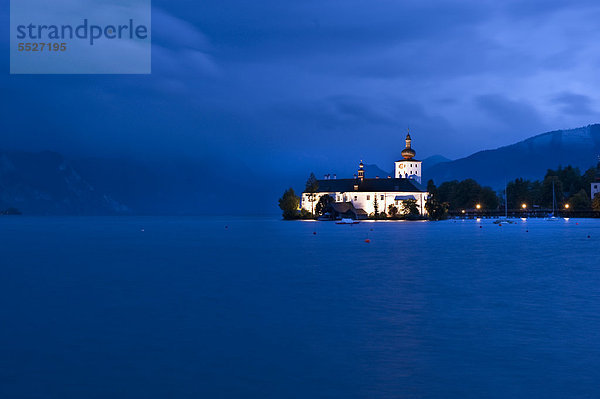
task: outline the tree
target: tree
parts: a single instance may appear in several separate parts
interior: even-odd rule
[[[374,197],[373,205],[374,209],[374,218],[377,219],[378,219],[380,215],[379,214],[379,207],[377,198],[377,194],[375,194]]]
[[[285,191],[283,195],[279,200],[279,206],[283,212],[282,217],[287,220],[297,219],[299,215],[298,214],[298,210],[300,202],[300,197],[296,196],[294,191],[291,187]]]
[[[329,195],[322,195],[317,203],[315,208],[316,212],[316,214],[320,216],[327,212],[329,205],[334,202],[334,199]]]
[[[460,182],[457,187],[456,196],[457,206],[460,208],[474,208],[478,200],[481,191],[481,187],[475,180],[471,179],[467,179]]]
[[[415,216],[419,215],[419,208],[416,200],[412,199],[402,200],[402,212],[404,216]]]
[[[489,187],[482,187],[479,194],[479,203],[486,209],[497,209],[499,205],[499,200],[497,195],[493,189]]]
[[[560,167],[556,170],[548,169],[542,181],[531,181],[523,179],[516,179],[508,184],[508,204],[509,208],[519,208],[523,202],[530,205],[538,205],[544,208],[552,208],[553,204],[553,192],[557,204],[568,202],[572,209],[589,209],[590,184],[595,178],[598,168],[593,168],[589,169],[582,175],[578,168],[568,166],[564,168]],[[583,193],[587,194],[584,198]]]
[[[436,196],[430,196],[427,201],[425,205],[425,209],[426,209],[430,220],[442,220],[446,218],[448,213],[449,205],[447,202],[441,202],[436,199]]]
[[[305,193],[307,193],[308,201],[311,202],[311,211],[314,215],[314,203],[316,200],[317,196],[316,194],[319,188],[319,184],[318,181],[315,176],[312,172],[307,180],[305,187]]]
[[[575,168],[570,165],[564,168],[560,166],[557,170],[553,170],[549,169],[546,174],[545,178],[552,177],[556,178],[556,181],[560,182],[563,192],[567,195],[572,195],[578,193],[581,189],[585,189],[583,176],[582,178],[579,168]]]
[[[600,211],[600,193],[597,193],[594,197],[593,201],[592,202],[592,206],[593,210],[598,211]]]
[[[480,200],[482,188],[474,179],[467,179],[460,182],[456,180],[442,183],[438,189],[431,191],[428,189],[428,193],[433,193],[433,195],[439,203],[448,202],[450,209],[459,209],[474,208],[475,206]],[[430,189],[434,189],[434,185],[431,185]]]
[[[298,217],[301,219],[305,220],[306,219],[313,219],[314,217],[314,215],[309,211],[305,209],[301,209]]]
[[[399,211],[397,207],[393,204],[390,204],[388,207],[388,214],[393,218],[397,217]]]
[[[430,179],[427,184],[427,192],[432,195],[433,195],[437,194],[437,188],[433,180],[431,179]]]
[[[583,188],[577,193],[570,197],[569,201],[570,209],[577,210],[589,210],[592,205],[592,202],[587,192]]]
[[[478,183],[471,179],[460,181],[456,180],[442,183],[437,189],[432,181],[428,181],[427,190],[430,195],[425,208],[432,219],[436,219],[437,212],[443,210],[443,204],[447,205],[447,209],[458,211],[472,208],[479,203],[485,209],[496,209],[506,201],[510,209],[520,209],[523,202],[530,207],[539,206],[543,208],[551,208],[553,204],[553,192],[557,204],[568,202],[571,209],[589,209],[590,203],[590,185],[600,174],[600,164],[595,168],[591,168],[582,175],[579,169],[572,166],[560,167],[556,170],[547,170],[543,180],[530,181],[519,177],[507,184],[507,198],[504,198],[504,189],[499,197],[490,187],[481,187]]]
[[[600,162],[597,167],[594,167],[587,170],[582,177],[584,187],[583,188],[589,193],[587,194],[591,194],[590,188],[592,183],[594,183],[599,176],[600,178]]]
[[[541,205],[547,208],[552,208],[553,204],[553,190],[554,188],[554,193],[557,204],[564,202],[565,197],[563,188],[563,184],[561,180],[556,176],[548,175],[544,180],[542,184],[541,191]]]
[[[435,198],[440,202],[447,202],[453,210],[455,206],[455,193],[459,182],[456,180],[452,180],[454,181],[445,182],[440,185],[435,191],[435,195],[430,197]]]
[[[532,182],[528,180],[522,178],[518,178],[507,184],[507,193],[508,197],[507,200],[508,208],[513,209],[521,208],[521,204],[525,203],[531,206],[536,202],[532,195]]]
[[[438,190],[431,179],[428,184],[427,190],[429,194],[425,207],[430,220],[441,220],[446,217],[449,206],[447,202],[442,202],[437,199],[440,195]]]

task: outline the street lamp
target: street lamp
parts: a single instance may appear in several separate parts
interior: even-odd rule
[[[476,204],[476,209],[479,210],[481,209],[481,204]]]
[[[564,208],[565,206],[565,209],[569,209],[570,207],[570,205],[569,204],[565,204]]]
[[[523,209],[526,209],[527,208],[527,204],[524,203],[521,205]]]

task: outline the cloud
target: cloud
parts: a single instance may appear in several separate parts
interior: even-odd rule
[[[324,172],[346,165],[353,170],[361,157],[384,166],[398,157],[406,127],[410,124],[419,157],[440,153],[453,159],[476,151],[508,144],[547,130],[591,124],[600,86],[598,45],[600,4],[590,1],[466,1],[434,0],[324,2],[315,0],[297,2],[224,0],[185,2],[155,0],[153,11],[153,75],[147,76],[16,77],[2,74],[0,85],[6,95],[2,101],[3,145],[105,155],[122,154],[143,158],[153,155],[210,159],[212,164],[258,165],[281,175],[305,175],[307,171],[325,168]],[[41,122],[23,121],[27,115],[43,115]],[[0,46],[7,55],[7,42],[0,41]],[[215,168],[214,175],[223,175],[222,169]]]
[[[155,7],[152,12],[152,20],[154,28],[153,37],[153,42],[158,45],[171,48],[187,48],[202,51],[209,51],[211,47],[209,39],[198,28],[191,23],[181,18],[176,17],[164,10],[160,8]]]
[[[476,97],[475,101],[478,107],[490,117],[493,122],[504,125],[506,128],[524,131],[534,132],[543,129],[544,124],[541,119],[539,112],[530,104],[524,101],[512,100],[500,94],[488,94]]]
[[[152,15],[153,25],[153,34],[152,53],[153,73],[155,77],[154,87],[173,93],[182,93],[195,90],[193,86],[189,84],[190,80],[204,77],[208,79],[218,77],[221,73],[221,69],[217,62],[211,54],[212,48],[210,41],[204,33],[197,27],[185,20],[174,16],[160,8],[155,8]]]
[[[592,108],[592,100],[589,96],[567,92],[564,92],[553,98],[552,102],[557,105],[558,105],[561,112],[571,115],[588,115],[596,113]]]

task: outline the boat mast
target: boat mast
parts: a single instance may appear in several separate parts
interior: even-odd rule
[[[505,181],[505,218],[509,217],[507,215],[507,200],[508,202],[507,193],[507,184]]]
[[[555,217],[556,200],[555,197],[555,187],[554,178],[552,182],[553,192],[553,209],[552,216]]]

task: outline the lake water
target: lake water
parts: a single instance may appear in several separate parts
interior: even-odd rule
[[[324,222],[285,222],[273,219],[129,218],[54,218],[0,217],[0,398],[532,398],[594,398],[600,396],[600,220],[541,221],[536,219],[498,227],[489,221],[381,222],[347,226]]]

